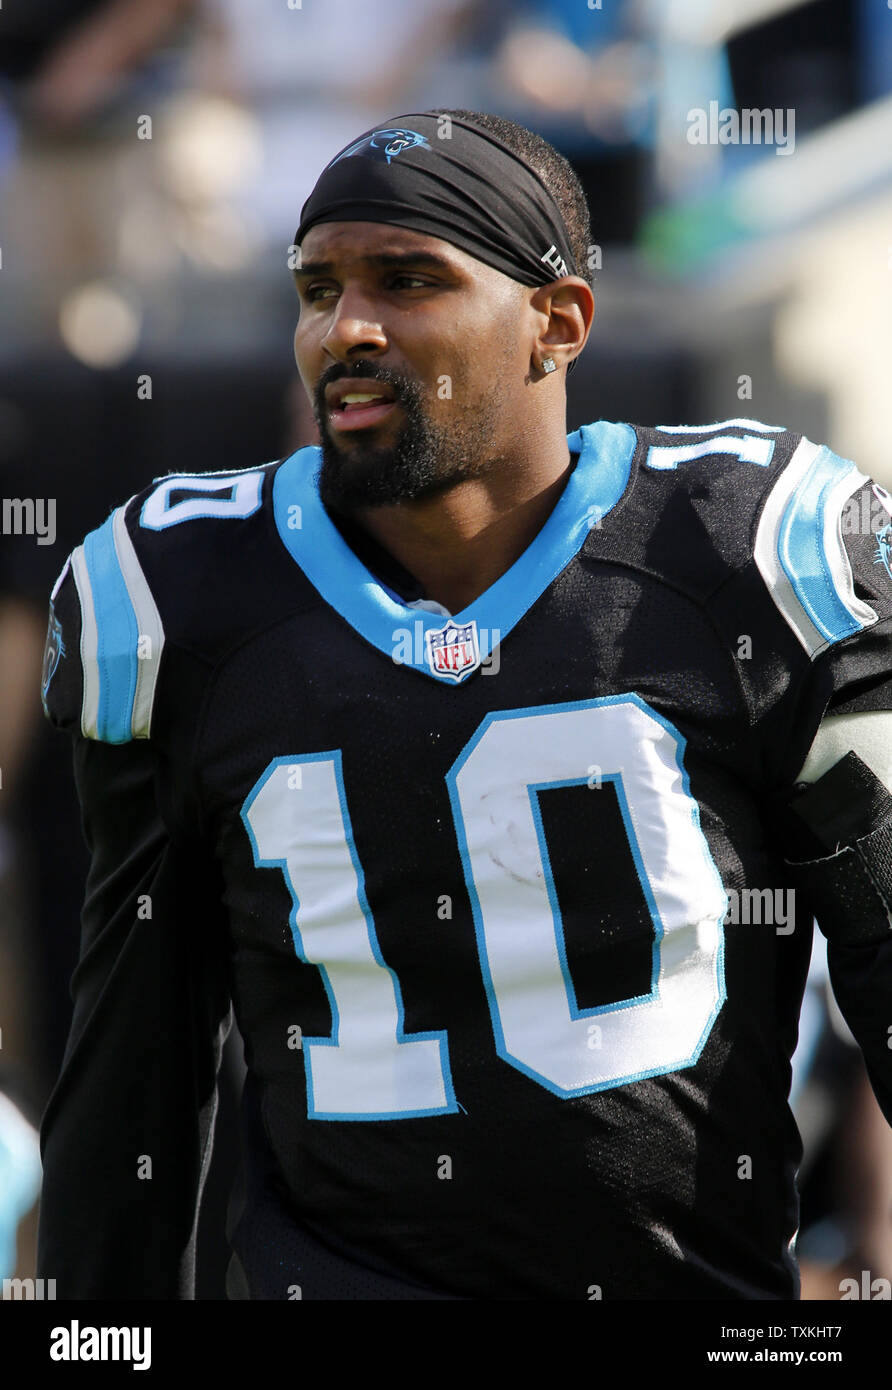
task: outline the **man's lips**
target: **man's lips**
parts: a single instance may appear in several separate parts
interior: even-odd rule
[[[325,387],[324,397],[329,423],[337,432],[374,427],[387,416],[395,404],[395,392],[390,384],[376,379],[353,376],[341,378]]]
[[[338,431],[350,431],[370,427],[384,420],[396,408],[396,401],[387,401],[349,404],[345,406],[337,404],[329,408],[328,414],[329,424]]]

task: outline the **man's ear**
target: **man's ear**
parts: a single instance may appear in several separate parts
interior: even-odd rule
[[[536,362],[550,356],[558,367],[567,365],[578,357],[588,339],[594,315],[594,296],[590,286],[581,276],[568,276],[535,289],[529,302],[542,318],[542,327],[533,345],[533,357]]]

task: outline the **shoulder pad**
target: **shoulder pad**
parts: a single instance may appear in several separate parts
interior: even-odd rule
[[[638,429],[642,468],[651,474],[673,473],[693,498],[709,533],[732,566],[751,559],[778,612],[812,661],[828,648],[892,615],[892,498],[850,461],[798,434],[751,419],[737,418],[701,426],[662,426]]]
[[[773,426],[748,418],[738,417],[710,424],[694,425],[659,425],[652,429],[639,427],[639,437],[647,446],[642,462],[644,467],[657,471],[675,470],[698,461],[723,457],[766,470],[774,462],[779,440],[790,437],[784,426]]]
[[[161,619],[124,521],[129,503],[118,508],[72,552],[57,581],[51,598],[42,694],[45,713],[56,726],[79,732],[85,737],[116,744],[149,737],[153,702],[165,636]]]
[[[703,603],[709,601],[733,575],[751,565],[753,540],[760,507],[767,490],[789,461],[801,437],[785,429],[746,418],[735,418],[696,426],[635,426],[637,441],[633,487],[616,512],[615,526],[589,546],[589,553],[604,557],[612,544],[616,559],[662,577]]]
[[[183,588],[181,568],[183,554],[195,554],[196,538],[189,525],[182,534],[171,529],[201,518],[246,519],[262,507],[264,480],[272,464],[258,468],[217,473],[175,474],[161,477],[117,509],[72,552],[53,590],[44,667],[43,703],[48,718],[58,727],[79,731],[84,737],[114,744],[149,738],[165,646],[165,626],[153,586],[176,593]],[[217,533],[207,543],[218,548],[221,539]]]

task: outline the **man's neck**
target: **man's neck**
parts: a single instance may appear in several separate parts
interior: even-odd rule
[[[369,508],[357,513],[354,521],[423,586],[424,593],[455,614],[463,610],[491,586],[513,565],[545,524],[565,486],[576,461],[565,445],[541,472],[528,471],[519,479],[497,473],[463,481],[442,495],[385,507]]]

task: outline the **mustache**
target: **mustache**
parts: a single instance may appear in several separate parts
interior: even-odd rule
[[[336,364],[319,378],[314,394],[314,403],[317,415],[325,413],[325,392],[328,385],[341,380],[362,379],[378,381],[392,388],[396,401],[419,402],[421,393],[418,384],[403,374],[382,366],[364,358],[349,364]]]

